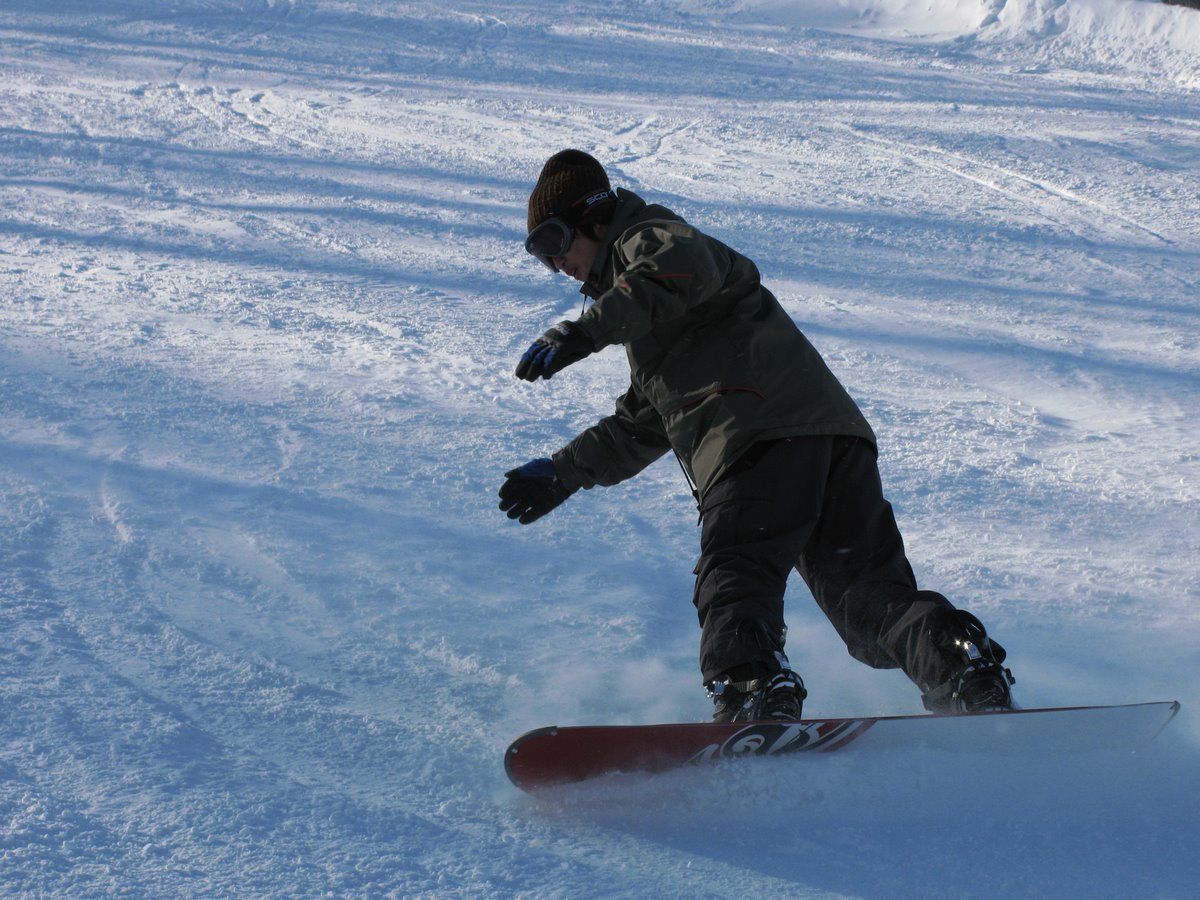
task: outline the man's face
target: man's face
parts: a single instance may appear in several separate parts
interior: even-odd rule
[[[576,229],[572,242],[563,255],[554,257],[552,261],[559,272],[566,274],[580,282],[585,282],[595,263],[597,254],[601,247],[601,241],[594,239]],[[600,235],[602,241],[604,229],[601,225]]]

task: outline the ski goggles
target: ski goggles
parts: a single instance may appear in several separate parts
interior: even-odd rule
[[[574,229],[562,219],[553,217],[537,225],[529,235],[525,243],[525,250],[535,257],[554,272],[558,271],[552,259],[565,255],[574,238]]]
[[[525,249],[553,271],[558,271],[553,262],[553,258],[565,255],[574,238],[574,228],[567,219],[560,216],[553,216],[540,224],[531,231],[525,243]],[[605,203],[615,202],[615,194],[610,189],[600,189],[591,192],[570,206],[566,214],[570,220],[578,224],[587,221],[595,209],[601,209]]]

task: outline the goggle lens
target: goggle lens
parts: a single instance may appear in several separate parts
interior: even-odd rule
[[[552,218],[537,226],[529,235],[525,243],[525,249],[553,270],[557,271],[552,259],[564,255],[571,245],[573,238],[573,230],[560,219]]]

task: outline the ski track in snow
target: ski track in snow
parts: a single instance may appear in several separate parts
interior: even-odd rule
[[[0,19],[0,715],[0,884],[11,895],[581,897],[1188,896],[1194,888],[1200,748],[1196,398],[1200,396],[1200,12],[1130,0],[811,3],[663,0],[612,5],[383,3],[378,0],[120,0],[102,5],[8,0]],[[1157,744],[1136,754],[1055,759],[853,754],[689,771],[651,780],[619,777],[530,799],[507,785],[500,762],[508,740],[537,725],[702,718],[690,573],[696,542],[694,509],[670,459],[625,486],[584,494],[528,530],[508,523],[493,502],[504,469],[551,450],[610,410],[628,375],[620,351],[607,351],[545,385],[518,384],[510,372],[526,343],[581,302],[522,253],[525,198],[546,155],[571,145],[597,154],[618,183],[669,205],[747,254],[866,409],[881,437],[883,474],[921,580],[984,616],[1008,650],[1025,706],[1179,698],[1185,710]],[[809,681],[811,714],[918,713],[917,692],[900,676],[851,662],[796,580],[789,592],[790,651]]]

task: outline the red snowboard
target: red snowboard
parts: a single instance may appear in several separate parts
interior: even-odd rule
[[[511,781],[524,791],[619,772],[660,772],[693,764],[745,756],[774,756],[798,752],[832,752],[852,745],[880,749],[910,747],[997,752],[1020,752],[1027,749],[1056,752],[1139,746],[1156,736],[1180,708],[1176,700],[1128,705],[1038,709],[942,716],[905,716],[810,720],[793,722],[716,723],[550,727],[528,732],[509,745],[504,765]]]

